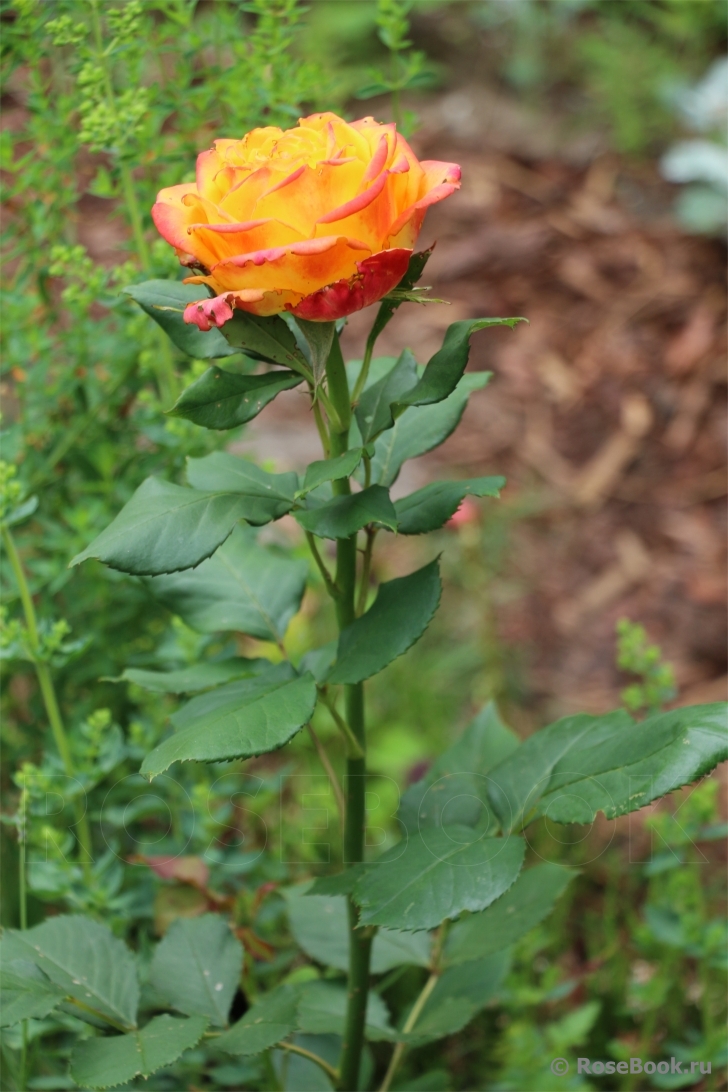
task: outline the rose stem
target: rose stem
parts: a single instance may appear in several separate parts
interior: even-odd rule
[[[30,648],[41,692],[54,739],[67,776],[77,780],[70,748],[62,720],[48,663],[40,659],[40,643],[34,606],[23,568],[11,532],[7,526],[2,526],[2,538],[18,587],[25,618]],[[87,883],[91,880],[92,845],[84,801],[76,800],[74,806],[76,817],[75,825],[79,846],[79,857]]]
[[[362,1049],[369,980],[369,967],[372,938],[369,932],[358,928],[358,910],[349,895],[349,967],[347,1009],[340,1065],[339,1088],[347,1092],[357,1088]],[[345,786],[346,810],[344,829],[344,865],[362,862],[364,855],[366,757],[347,757]],[[348,451],[351,414],[350,393],[338,336],[335,335],[327,365],[328,394],[342,426],[341,431],[331,431],[331,458]],[[337,540],[337,558],[335,583],[339,590],[336,608],[339,632],[353,622],[355,617],[357,538],[356,533],[349,538]],[[365,728],[363,683],[344,686],[345,719],[360,746],[365,750]],[[349,479],[333,481],[333,490],[336,495],[345,495],[351,492]]]

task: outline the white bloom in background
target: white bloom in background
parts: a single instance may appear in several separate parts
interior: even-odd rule
[[[725,129],[728,124],[728,57],[723,57],[714,62],[702,80],[694,87],[683,90],[677,97],[677,104],[687,127],[697,132]]]
[[[693,231],[712,233],[724,228],[728,220],[728,57],[716,61],[697,85],[680,91],[674,95],[675,104],[687,127],[696,132],[714,135],[715,139],[702,138],[682,141],[671,147],[661,160],[660,166],[663,177],[673,183],[688,184],[676,202],[677,215],[686,228]]]
[[[728,148],[706,140],[689,140],[673,145],[661,160],[661,174],[669,181],[677,183],[685,183],[697,181],[706,182],[728,192]]]

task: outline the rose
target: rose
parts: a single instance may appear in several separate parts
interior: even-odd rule
[[[184,320],[206,331],[231,319],[235,307],[264,317],[286,310],[303,319],[331,322],[382,299],[403,277],[427,208],[459,188],[460,168],[455,164],[419,160],[393,124],[379,124],[369,117],[349,124],[330,112],[301,119],[295,128],[284,131],[274,127],[255,129],[241,140],[220,139],[197,159],[196,184],[181,184],[161,190],[151,213],[159,233],[174,247],[182,264],[199,272],[184,283],[207,285],[216,295],[187,305]]]

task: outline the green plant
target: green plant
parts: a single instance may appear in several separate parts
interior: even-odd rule
[[[616,662],[621,670],[639,677],[641,681],[632,684],[622,691],[621,697],[626,708],[633,712],[657,710],[675,698],[676,692],[673,668],[662,661],[660,648],[655,645],[649,645],[646,632],[642,626],[633,623],[626,619],[621,619],[617,624],[616,630],[618,639]]]
[[[451,516],[466,494],[497,495],[502,478],[435,483],[393,504],[387,491],[405,458],[440,442],[455,426],[477,377],[463,376],[473,331],[520,320],[483,319],[454,323],[424,371],[406,350],[398,360],[371,360],[346,368],[336,326],[238,314],[219,331],[204,335],[222,353],[229,339],[264,361],[268,383],[281,365],[305,381],[317,413],[325,454],[302,475],[270,473],[239,457],[219,452],[188,461],[187,487],[147,478],[108,528],[74,560],[97,558],[116,569],[143,577],[153,594],[201,632],[242,631],[277,643],[276,661],[240,658],[220,663],[204,658],[194,666],[195,680],[155,679],[157,689],[202,691],[173,713],[174,732],[147,752],[140,770],[153,780],[178,761],[226,762],[278,749],[311,723],[317,704],[325,707],[340,731],[346,767],[339,789],[335,759],[318,742],[326,776],[342,809],[341,870],[307,888],[289,889],[296,939],[336,970],[348,966],[348,991],[334,979],[293,976],[258,997],[242,1018],[227,1026],[242,967],[242,949],[219,914],[178,922],[152,954],[155,1007],[185,1013],[184,1018],[158,1014],[138,1028],[136,979],[131,954],[102,926],[77,917],[55,919],[5,938],[15,1016],[47,1012],[60,1003],[121,1034],[86,1037],[74,1050],[75,1079],[90,1088],[119,1083],[169,1064],[203,1038],[214,1055],[254,1056],[274,1047],[317,1064],[342,1090],[358,1087],[365,1039],[396,1043],[381,1088],[389,1089],[405,1051],[462,1027],[497,992],[508,967],[508,946],[546,915],[570,877],[560,865],[539,865],[520,874],[526,846],[520,832],[541,815],[560,823],[591,822],[598,810],[611,817],[633,810],[710,770],[725,753],[722,705],[655,713],[637,724],[625,712],[565,718],[520,745],[491,706],[403,797],[398,816],[407,837],[376,859],[365,858],[366,744],[363,685],[419,639],[436,610],[441,590],[437,558],[411,574],[372,588],[371,557],[376,538],[389,530],[418,535],[438,528]],[[307,573],[301,562],[256,541],[254,528],[288,513],[302,526],[336,618],[339,636],[292,662],[284,641],[286,625],[300,605]],[[179,398],[174,413],[205,424],[223,430],[250,413],[245,377],[214,365]],[[397,1028],[370,981],[370,975],[413,962],[429,974]],[[133,292],[179,347],[192,330],[169,306],[169,288],[150,281]],[[311,1035],[342,1035],[340,1057],[313,1048]],[[402,293],[382,302],[374,329],[381,329],[401,301]],[[314,939],[321,914],[332,917],[324,946]],[[322,548],[328,539],[336,545],[336,568],[331,572]],[[414,255],[408,284],[420,273],[428,255]],[[93,971],[86,959],[88,937],[95,953]],[[226,400],[218,397],[221,381],[232,387]]]
[[[546,96],[566,119],[572,118],[583,128],[603,127],[612,148],[624,154],[642,156],[664,146],[677,130],[668,102],[675,87],[699,77],[725,46],[727,24],[724,7],[710,2],[696,3],[691,0],[619,0],[519,0],[513,4],[474,3],[467,8],[471,20],[484,31],[483,42],[488,60],[505,81],[542,110]]]
[[[83,540],[104,526],[148,473],[178,474],[186,454],[204,456],[228,436],[195,429],[183,418],[160,419],[179,390],[205,370],[205,363],[177,350],[121,288],[143,275],[168,278],[177,265],[165,245],[148,239],[148,207],[169,174],[188,167],[191,150],[224,124],[237,133],[255,124],[291,118],[327,87],[322,71],[295,52],[302,11],[296,3],[216,4],[214,17],[185,0],[157,4],[69,3],[3,5],[3,81],[18,123],[3,133],[2,150],[8,214],[3,223],[4,268],[2,342],[3,456],[16,470],[17,488],[36,498],[11,527],[41,641],[61,624],[71,633],[39,670],[55,695],[55,736],[59,719],[70,742],[100,706],[128,733],[150,736],[165,724],[167,698],[140,691],[138,697],[112,682],[126,666],[156,663],[158,647],[165,663],[184,663],[192,635],[170,627],[165,609],[151,607],[143,587],[125,585],[97,565],[79,580],[66,567]],[[8,802],[15,793],[8,771],[30,760],[40,768],[61,756],[53,739],[46,740],[47,710],[29,643],[18,629],[23,608],[15,565],[3,564],[2,589],[8,617],[2,660],[2,722]],[[43,912],[35,897],[78,905],[96,897],[78,878],[75,861],[58,859],[53,869],[30,868],[29,920]],[[97,812],[116,776],[127,776],[130,746],[107,781],[88,788],[89,815]],[[112,232],[115,265],[90,257],[99,244],[98,228],[87,220],[96,211],[103,232]],[[3,922],[16,923],[18,909],[10,892],[3,902]],[[14,872],[14,845],[4,836],[4,862]],[[140,833],[132,823],[113,851]],[[41,822],[36,801],[30,828]],[[94,639],[84,638],[93,617]]]
[[[275,395],[289,380],[227,346],[207,354],[211,332],[188,353],[149,321],[162,292],[179,290],[165,246],[147,239],[147,210],[158,187],[187,174],[193,152],[215,136],[269,121],[284,123],[325,85],[298,57],[300,10],[291,4],[164,4],[97,8],[116,107],[105,114],[102,83],[80,81],[80,63],[99,59],[89,8],[59,0],[53,5],[21,3],[3,11],[7,87],[23,102],[22,127],[3,137],[10,203],[5,235],[11,273],[5,298],[6,457],[4,535],[19,556],[3,573],[7,620],[2,639],[3,707],[6,791],[3,920],[10,927],[3,940],[3,1059],[8,1087],[69,1087],[69,1060],[79,1078],[175,1092],[181,1087],[271,1089],[329,1086],[339,1065],[348,947],[346,894],[309,894],[311,878],[343,858],[341,827],[321,832],[315,804],[344,811],[342,780],[350,727],[333,683],[321,687],[312,720],[281,751],[254,761],[180,762],[150,785],[137,774],[140,764],[165,741],[170,716],[191,715],[232,686],[242,691],[273,671],[321,674],[336,633],[332,544],[312,531],[298,539],[279,523],[257,533],[240,525],[210,560],[226,566],[232,556],[262,606],[210,581],[201,598],[184,582],[215,567],[130,579],[95,562],[68,572],[65,563],[106,525],[151,473],[177,485],[186,463],[204,463],[238,433],[200,428],[185,415],[219,373],[234,391],[254,379]],[[372,947],[368,1042],[362,1053],[362,1084],[380,1077],[402,1087],[479,1087],[493,1064],[510,1087],[545,1086],[539,1052],[579,1045],[584,1035],[637,1033],[659,1046],[665,1018],[685,1051],[718,1057],[720,1016],[715,894],[698,868],[701,896],[677,874],[693,866],[691,845],[670,843],[683,864],[645,876],[651,906],[677,912],[682,947],[658,976],[653,998],[632,991],[627,954],[651,965],[674,952],[675,920],[657,937],[636,892],[615,857],[604,897],[609,931],[634,934],[620,961],[593,972],[607,1001],[590,1031],[588,1002],[568,1011],[568,973],[542,956],[567,953],[583,921],[588,952],[602,953],[598,867],[562,892],[583,858],[567,851],[557,865],[528,867],[503,897],[437,931],[378,928]],[[453,619],[452,634],[434,625],[413,651],[367,683],[368,745],[368,840],[390,852],[405,822],[426,850],[441,824],[476,841],[484,829],[504,843],[481,782],[516,743],[491,706],[401,802],[395,780],[458,719],[471,687],[503,689],[495,649],[488,682],[475,678],[477,655],[459,653],[460,624]],[[446,400],[408,409],[373,442],[372,471],[388,490],[399,461],[444,438],[485,376],[467,373]],[[116,116],[125,89],[142,85],[148,110],[96,153],[80,142]],[[347,366],[355,409],[349,441],[357,449],[357,412],[395,363],[375,358],[372,335],[365,368]],[[117,267],[94,262],[86,251],[88,194],[103,205],[102,226],[116,228]],[[242,1038],[260,1016],[264,1031],[288,1037],[257,1054],[227,1053],[219,1047],[228,1021]],[[361,531],[356,608],[369,606],[388,565],[370,554],[369,581],[363,578],[369,534]],[[319,465],[296,483],[291,511],[312,512],[328,488]],[[440,1054],[439,1034],[465,1026],[472,1057],[465,1077],[449,1044]],[[128,165],[150,265],[139,260],[121,168]],[[698,842],[718,831],[706,790],[694,824],[674,818]],[[83,800],[93,845],[89,879],[76,821]],[[512,970],[478,938],[478,928],[514,950]],[[517,906],[536,927],[522,935],[499,931]],[[57,745],[45,693],[54,694],[65,744]],[[443,783],[445,801],[430,829],[429,802]],[[412,287],[392,293],[383,315],[415,294]],[[52,42],[46,23],[66,16],[71,22]],[[157,282],[120,295],[119,288],[146,276]],[[460,579],[462,559],[439,536]],[[429,540],[409,538],[425,564]],[[35,613],[34,643],[21,592]],[[267,464],[259,481],[283,485]],[[493,562],[490,521],[482,544]],[[626,997],[632,1021],[614,1015]],[[63,766],[64,746],[73,763],[73,782]],[[455,483],[447,483],[445,499],[456,504]],[[677,989],[687,975],[693,1001]],[[175,413],[161,417],[182,388]],[[215,404],[201,405],[215,426]],[[410,359],[400,369],[415,382]]]
[[[427,65],[426,55],[422,51],[411,49],[413,43],[407,36],[409,32],[409,14],[413,6],[413,0],[377,0],[375,21],[379,38],[389,52],[390,58],[389,74],[380,68],[371,68],[369,75],[369,83],[360,89],[357,95],[358,99],[366,99],[388,93],[391,97],[391,107],[393,120],[406,135],[413,127],[414,115],[409,111],[402,115],[400,104],[401,91],[432,88],[436,81],[435,73]]]

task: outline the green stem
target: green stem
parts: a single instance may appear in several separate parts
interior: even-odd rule
[[[53,736],[67,776],[77,780],[70,747],[61,716],[48,664],[39,658],[40,644],[35,610],[25,575],[11,532],[7,526],[2,526],[2,537],[19,591],[27,628],[31,651],[42,696]],[[79,847],[79,856],[87,883],[91,879],[92,845],[84,801],[76,800],[74,804],[76,819],[75,825]]]
[[[121,161],[119,165],[123,192],[139,262],[143,270],[147,270],[150,265],[150,257],[147,242],[144,235],[142,218],[131,169],[128,163]]]
[[[282,1042],[278,1044],[278,1048],[297,1054],[310,1060],[320,1067],[332,1080],[336,1081],[339,1075],[337,1070],[328,1063],[322,1058],[311,1051],[292,1043]]]
[[[271,1050],[268,1050],[263,1053],[263,1060],[269,1088],[270,1087],[273,1092],[279,1092],[282,1086],[279,1080],[273,1064]]]
[[[346,1015],[338,1087],[343,1092],[349,1092],[357,1088],[364,1038],[372,933],[358,928],[358,909],[349,897],[349,967]],[[360,863],[364,858],[366,757],[348,757],[345,784],[346,814],[344,830],[344,864]],[[336,457],[348,450],[351,404],[347,378],[338,336],[335,336],[327,364],[328,394],[341,427],[337,430],[332,421],[331,440],[331,456]],[[340,632],[355,620],[357,548],[357,535],[337,541],[337,562],[335,582],[340,593],[336,603],[337,622]],[[361,750],[365,753],[365,728],[363,683],[345,685],[345,719]],[[333,482],[335,495],[347,495],[351,490],[348,478]]]
[[[449,928],[449,921],[445,920],[440,926],[434,940],[430,962],[431,974],[417,998],[403,1028],[403,1032],[410,1033],[414,1028],[425,1005],[436,985],[442,970],[441,966],[444,947]],[[400,1042],[396,1046],[379,1092],[388,1092],[390,1085],[406,1049],[406,1043]]]
[[[351,399],[353,404],[357,404],[365,385],[370,368],[375,341],[377,336],[373,328],[368,336],[361,368],[355,384]]]
[[[393,49],[390,56],[391,70],[391,100],[392,118],[399,131],[401,125],[400,106],[399,79],[399,58],[397,49]]]
[[[24,931],[28,928],[27,913],[26,858],[26,820],[27,792],[25,785],[21,790],[20,802],[19,831],[19,908],[20,928]],[[21,1092],[27,1087],[28,1069],[28,1019],[23,1019],[21,1030],[21,1050],[19,1088]]]
[[[71,1005],[75,1006],[98,1019],[102,1020],[118,1031],[124,1033],[128,1032],[133,1029],[130,1026],[119,1023],[104,1013],[82,1002],[73,996],[69,995],[64,998],[65,1003]]]
[[[410,1033],[414,1028],[417,1021],[439,978],[439,971],[431,974],[416,1001],[403,1028],[403,1033]],[[407,1045],[403,1042],[399,1042],[396,1046],[379,1092],[388,1092],[393,1078],[404,1054]]]
[[[328,593],[334,600],[338,598],[339,593],[323,560],[321,557],[315,542],[315,538],[311,532],[306,531],[306,538],[313,557],[324,581]]]
[[[329,459],[330,447],[329,436],[323,416],[321,412],[321,407],[318,399],[315,399],[312,403],[315,422],[319,434],[325,458]]]
[[[329,711],[337,726],[344,736],[348,745],[348,757],[357,758],[365,758],[365,752],[349,726],[338,712],[333,701],[329,696],[325,688],[319,688],[319,695]]]
[[[330,780],[339,813],[343,822],[345,815],[345,802],[343,793],[337,777],[324,746],[310,723],[306,725],[320,761]]]
[[[20,805],[19,834],[19,918],[21,930],[26,930],[28,926],[27,915],[26,853],[26,826],[27,792],[25,787],[21,790]]]
[[[27,1089],[28,1077],[28,1019],[24,1019],[22,1022],[21,1032],[22,1036],[19,1081],[18,1086],[19,1092],[23,1092]]]

